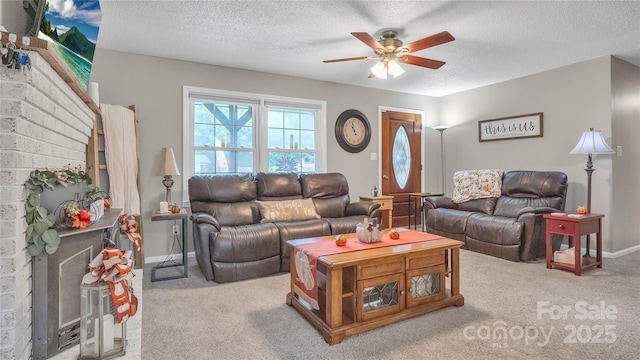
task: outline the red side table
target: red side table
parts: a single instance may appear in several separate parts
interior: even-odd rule
[[[553,214],[544,214],[546,229],[546,265],[549,270],[553,267],[574,271],[575,275],[580,276],[582,271],[597,267],[602,268],[602,219],[605,215],[592,213],[579,215],[571,213],[562,213],[565,215]],[[551,234],[556,234],[567,235],[569,238],[569,248],[574,247],[575,251],[575,257],[574,264],[553,261]],[[595,261],[591,258],[582,259],[581,248],[581,236],[590,234],[597,233],[596,244],[596,256]]]

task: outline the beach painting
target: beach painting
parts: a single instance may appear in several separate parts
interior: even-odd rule
[[[101,12],[98,0],[47,0],[44,15],[40,25],[39,37],[47,40],[59,56],[66,64],[71,72],[82,86],[87,90],[96,45],[101,18]]]

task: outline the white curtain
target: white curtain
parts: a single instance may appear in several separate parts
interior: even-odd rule
[[[106,163],[109,176],[109,193],[111,200],[111,206],[115,208],[122,208],[125,214],[132,215],[140,215],[140,198],[137,183],[138,169],[137,150],[137,142],[135,130],[134,114],[132,110],[118,105],[100,104],[104,134]]]

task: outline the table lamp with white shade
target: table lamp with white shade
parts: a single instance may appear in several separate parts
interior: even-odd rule
[[[162,149],[160,166],[158,168],[157,175],[165,177],[162,182],[166,189],[166,200],[167,204],[171,204],[171,188],[174,183],[172,176],[180,175],[177,164],[175,158],[174,153],[172,148],[164,148]]]

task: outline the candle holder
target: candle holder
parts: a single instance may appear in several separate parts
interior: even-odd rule
[[[127,342],[126,337],[126,321],[118,323],[109,283],[104,281],[94,282],[95,283],[81,285],[80,353],[78,358],[79,360],[90,359],[109,359],[125,355]]]

